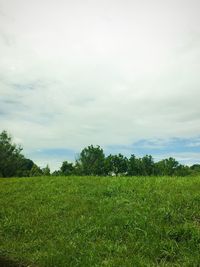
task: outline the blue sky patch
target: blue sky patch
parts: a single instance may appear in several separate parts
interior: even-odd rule
[[[200,137],[195,137],[197,138],[172,138],[167,140],[159,139],[143,139],[136,142],[130,145],[117,145],[107,146],[105,150],[107,155],[107,153],[115,154],[120,153],[121,153],[127,156],[134,154],[138,156],[142,156],[147,154],[152,156],[161,155],[182,153],[200,153]]]

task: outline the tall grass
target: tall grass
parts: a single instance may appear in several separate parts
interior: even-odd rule
[[[95,266],[200,266],[200,177],[185,178],[155,177],[122,177],[118,178],[98,177],[40,177],[36,178],[22,178],[0,179],[0,258],[9,258],[17,262],[51,267],[60,266],[82,266],[86,267]]]

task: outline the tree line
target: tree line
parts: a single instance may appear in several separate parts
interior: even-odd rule
[[[129,159],[120,153],[116,155],[111,155],[106,156],[103,150],[100,146],[95,146],[91,145],[83,149],[74,163],[64,161],[59,169],[51,173],[48,164],[45,168],[41,168],[34,163],[31,159],[27,159],[22,153],[22,147],[13,143],[11,136],[4,130],[0,135],[0,177],[17,177],[48,176],[50,175],[55,176],[64,176],[79,175],[88,176],[86,175],[95,176],[166,176],[183,176],[200,174],[200,164],[195,164],[189,167],[189,166],[180,164],[177,160],[171,157],[155,162],[151,155],[146,155],[140,158],[132,154]]]

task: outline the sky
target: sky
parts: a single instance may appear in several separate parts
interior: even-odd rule
[[[49,164],[52,170],[59,168],[64,160],[74,161],[81,149],[91,144],[101,146],[106,153],[143,156],[151,153],[156,160],[171,156],[186,164],[200,163],[200,26],[200,0],[72,0],[0,0],[0,131],[7,130],[13,137],[14,142],[22,145],[24,155],[32,159],[41,167]]]

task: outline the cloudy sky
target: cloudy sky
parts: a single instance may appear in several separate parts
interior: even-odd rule
[[[200,162],[200,15],[200,0],[57,0],[0,0],[0,131],[5,130],[12,134],[15,142],[22,144],[25,154],[41,166],[49,164],[52,169],[58,168],[63,160],[72,160],[83,147],[92,144],[102,146],[106,153],[122,153],[128,156],[133,153],[137,155],[152,154],[156,160],[164,157],[173,156],[185,164]]]

